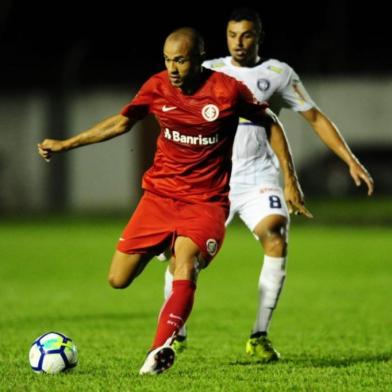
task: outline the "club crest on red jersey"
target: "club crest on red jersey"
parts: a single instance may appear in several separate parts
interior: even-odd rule
[[[202,110],[202,115],[204,119],[210,122],[211,122],[217,119],[219,115],[219,110],[217,106],[212,104],[207,104],[209,105],[204,106]]]
[[[217,252],[218,248],[218,244],[216,240],[214,239],[208,239],[206,242],[206,248],[208,253],[212,256],[214,256]]]

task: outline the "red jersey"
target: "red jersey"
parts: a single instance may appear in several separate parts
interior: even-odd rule
[[[121,114],[131,118],[142,118],[150,113],[155,115],[160,126],[160,131],[153,166],[143,175],[142,188],[162,196],[194,203],[211,202],[228,203],[229,182],[231,170],[232,147],[239,116],[250,119],[264,117],[265,105],[259,104],[245,85],[231,77],[219,72],[203,69],[204,81],[193,95],[186,95],[178,88],[171,85],[166,71],[153,75],[142,87],[132,101],[122,110]]]

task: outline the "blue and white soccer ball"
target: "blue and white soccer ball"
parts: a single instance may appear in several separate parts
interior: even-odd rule
[[[74,367],[77,365],[78,359],[77,349],[73,341],[68,337],[61,333],[55,332],[49,332],[37,338],[31,346],[29,354],[29,359],[31,367],[34,372],[54,374],[65,371]]]

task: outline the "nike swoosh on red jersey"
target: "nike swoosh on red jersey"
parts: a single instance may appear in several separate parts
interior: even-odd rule
[[[162,105],[162,111],[165,112],[166,112],[177,109],[177,107],[173,106],[168,106],[164,105],[163,107]]]

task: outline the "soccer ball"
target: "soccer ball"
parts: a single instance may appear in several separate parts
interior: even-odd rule
[[[29,352],[29,359],[31,367],[34,372],[54,374],[70,369],[76,366],[78,361],[77,348],[70,338],[61,333],[55,332],[49,332],[37,338],[32,345]]]

